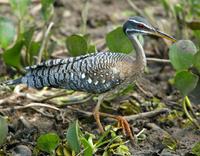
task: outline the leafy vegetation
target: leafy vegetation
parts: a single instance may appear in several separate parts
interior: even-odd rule
[[[90,133],[86,132],[85,134],[81,132],[77,121],[70,125],[67,131],[67,136],[66,138],[72,150],[77,154],[84,153],[84,156],[90,156],[97,153],[101,148],[101,147],[105,147],[103,154],[104,156],[116,154],[131,155],[128,148],[123,140],[121,135],[117,135],[117,133],[118,129],[110,126],[108,126],[105,128],[105,132],[100,136],[99,135],[97,139],[96,136]],[[82,151],[79,150],[81,150],[81,146],[83,147]]]
[[[4,49],[6,48],[11,44],[14,39],[16,31],[14,27],[14,25],[12,21],[4,17],[0,17],[0,44],[1,48],[5,48]]]
[[[59,143],[60,139],[58,135],[54,133],[46,133],[48,134],[41,135],[37,140],[37,148],[50,154],[53,155],[55,154],[55,150]]]
[[[177,71],[175,75],[175,85],[180,91],[184,96],[183,104],[183,108],[188,118],[195,124],[197,128],[200,128],[200,126],[196,120],[189,113],[187,110],[187,106],[192,112],[192,107],[190,101],[188,97],[189,93],[193,91],[197,86],[199,80],[199,76],[191,71],[190,72],[190,68],[195,68],[199,66],[200,62],[200,61],[197,61],[198,57],[196,59],[197,49],[195,45],[194,45],[192,41],[186,40],[181,40],[176,43],[170,48],[170,52],[169,54],[170,60],[172,64]]]
[[[174,35],[179,40],[173,44],[161,41],[154,39],[149,43],[144,45],[147,52],[148,57],[152,55],[158,57],[169,57],[162,55],[157,55],[158,51],[164,52],[169,47],[169,55],[170,71],[168,71],[172,80],[168,87],[164,87],[167,93],[154,94],[155,87],[150,96],[142,88],[141,92],[146,96],[151,98],[140,100],[140,96],[133,94],[133,90],[137,88],[129,87],[112,97],[105,100],[102,106],[102,110],[108,113],[118,112],[123,115],[135,115],[168,107],[171,110],[168,115],[163,115],[148,121],[136,123],[135,119],[133,128],[137,145],[142,145],[146,143],[151,134],[144,132],[150,129],[159,130],[159,128],[150,126],[145,122],[154,122],[164,129],[159,131],[161,134],[165,129],[179,126],[179,128],[187,127],[188,122],[191,129],[200,129],[199,122],[199,112],[197,104],[191,100],[194,95],[193,93],[198,91],[200,84],[200,23],[199,19],[200,15],[200,5],[199,0],[182,0],[174,4],[169,0],[153,0],[157,3],[161,3],[162,7],[165,11],[165,15],[160,15],[168,19],[173,27],[169,32],[178,32]],[[12,12],[10,13],[15,18],[10,18],[6,16],[0,16],[0,66],[2,63],[8,72],[1,77],[2,80],[12,77],[19,72],[23,73],[25,66],[36,64],[48,59],[56,57],[51,52],[57,48],[64,52],[68,52],[70,56],[78,56],[102,50],[125,53],[128,54],[134,50],[133,46],[123,31],[121,26],[113,25],[112,30],[107,32],[103,39],[96,39],[92,34],[94,27],[108,26],[107,21],[109,20],[115,23],[116,19],[121,22],[118,14],[108,18],[104,21],[96,16],[92,18],[89,13],[91,8],[90,3],[94,3],[87,0],[81,11],[74,9],[82,19],[76,19],[78,25],[73,25],[69,22],[64,23],[67,25],[81,27],[82,31],[74,33],[73,29],[66,34],[59,30],[59,35],[55,33],[60,25],[58,17],[55,11],[60,3],[53,0],[43,0],[37,2],[39,10],[35,9],[38,16],[34,16],[31,9],[33,4],[32,0],[9,0],[9,5]],[[84,130],[84,117],[80,116],[81,123],[77,120],[66,126],[62,120],[62,129],[53,133],[42,133],[31,138],[32,143],[23,142],[31,145],[35,155],[43,154],[56,155],[64,155],[69,156],[82,155],[86,156],[99,155],[107,156],[112,155],[132,155],[129,140],[123,136],[119,127],[106,122],[105,132],[102,134],[97,134],[95,130],[88,127]],[[14,96],[9,95],[11,91],[5,90],[0,88],[0,98],[5,98],[6,100],[0,100],[0,113],[10,111],[16,115],[20,109],[24,109],[23,103],[34,101],[30,104],[46,103],[42,106],[46,106],[48,102],[56,107],[56,109],[66,111],[65,106],[69,109],[68,104],[63,104],[69,96],[69,102],[72,98],[72,104],[77,103],[89,103],[85,97],[82,101],[76,101],[78,98],[71,97],[78,94],[79,98],[83,95],[75,92],[65,92],[63,99],[56,98],[59,95],[54,89],[50,94],[48,89],[36,92],[18,88],[13,92]],[[0,116],[0,155],[11,151],[9,146],[15,146],[15,139],[20,136],[20,132],[15,133],[16,129],[21,126],[8,128],[7,120]],[[167,132],[163,136],[155,141],[161,140],[162,144],[171,151],[176,151],[179,147],[179,142]],[[63,114],[58,115],[48,110],[45,111],[38,109],[37,112],[51,119],[54,118],[59,125],[60,121],[59,117],[63,118]],[[187,154],[192,154],[198,156],[200,152],[200,143],[196,142]],[[126,17],[142,13],[136,9],[133,11],[126,10],[120,14]],[[150,79],[156,82],[164,76],[161,69],[154,80],[151,76]],[[78,18],[66,11],[63,16],[66,18]],[[144,14],[150,19],[155,20],[150,11],[148,14],[144,9]],[[116,104],[119,100],[119,108],[114,108],[113,103]],[[134,4],[127,0],[128,4],[134,8]],[[21,103],[19,107],[14,107],[12,103],[17,104]],[[27,129],[29,132],[31,126],[24,124]],[[122,99],[114,101],[113,97],[117,98],[122,97]],[[140,36],[139,40],[143,43],[144,38]],[[168,106],[171,101],[176,106]],[[165,73],[164,82],[169,76]],[[8,105],[14,109],[3,108]],[[88,114],[80,108],[79,112]],[[147,66],[146,73],[151,74]],[[27,139],[16,140],[18,143]],[[9,120],[13,120],[8,112]],[[156,64],[153,66],[157,69],[159,65]],[[90,26],[91,32],[86,30]],[[21,138],[25,136],[25,129]],[[109,4],[114,2],[107,2],[106,7]],[[93,122],[88,119],[86,123]],[[167,95],[166,100],[162,95]],[[63,103],[62,108],[58,103]],[[95,101],[96,97],[90,98]],[[154,46],[158,44],[163,47]],[[13,141],[9,144],[9,139]],[[191,122],[196,128],[192,127]],[[177,93],[174,87],[179,91]],[[52,31],[53,24],[55,26]],[[99,32],[99,36],[103,35]],[[137,125],[140,128],[136,129]],[[49,106],[48,109],[53,108]],[[30,107],[34,110],[37,109]]]

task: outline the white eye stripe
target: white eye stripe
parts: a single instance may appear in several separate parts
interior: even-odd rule
[[[149,32],[142,30],[135,29],[131,28],[133,29],[126,29],[126,33],[128,33],[130,30],[130,32],[134,31],[140,33],[149,33]]]
[[[137,20],[129,19],[129,21],[139,24],[143,25],[148,28],[151,29],[153,28],[148,25],[144,23],[136,21]]]

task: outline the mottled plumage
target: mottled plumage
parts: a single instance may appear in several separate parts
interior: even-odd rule
[[[119,53],[103,52],[94,53],[81,56],[77,57],[71,57],[64,59],[56,59],[43,62],[40,64],[28,67],[26,67],[27,74],[23,77],[17,82],[20,83],[27,84],[29,87],[40,88],[47,86],[49,87],[62,88],[79,91],[84,91],[92,93],[103,93],[115,88],[126,81],[127,71],[123,68],[127,64],[131,64],[132,60],[128,55],[123,54]],[[12,82],[9,83],[12,84]]]

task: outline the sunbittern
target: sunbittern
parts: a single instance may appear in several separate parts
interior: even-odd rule
[[[128,19],[123,26],[124,33],[128,36],[134,47],[136,53],[133,52],[129,55],[120,53],[108,52],[101,52],[89,54],[77,57],[72,57],[63,59],[59,59],[49,60],[37,65],[31,66],[26,68],[27,74],[19,79],[6,81],[10,85],[23,83],[30,87],[39,88],[45,87],[45,86],[58,88],[62,88],[79,91],[83,91],[96,94],[100,94],[96,108],[95,106],[94,116],[101,131],[103,131],[103,128],[100,122],[99,115],[99,111],[100,105],[105,96],[114,91],[117,91],[136,81],[138,77],[142,74],[146,65],[146,59],[144,51],[142,46],[137,38],[138,34],[142,34],[153,35],[168,39],[172,41],[176,41],[174,38],[156,29],[147,21],[144,18],[136,16]]]

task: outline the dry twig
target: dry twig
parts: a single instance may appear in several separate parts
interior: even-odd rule
[[[170,111],[168,108],[160,108],[162,109],[158,109],[148,112],[141,113],[134,115],[124,116],[125,119],[129,121],[139,119],[150,118],[162,113],[166,113]]]
[[[60,109],[54,106],[48,104],[40,103],[32,103],[22,106],[15,106],[11,108],[6,108],[0,109],[0,112],[3,111],[1,112],[6,111],[17,110],[24,109],[32,107],[44,107],[59,111],[60,111]]]
[[[150,61],[162,63],[170,63],[170,60],[166,59],[152,58],[147,58],[147,61]]]

